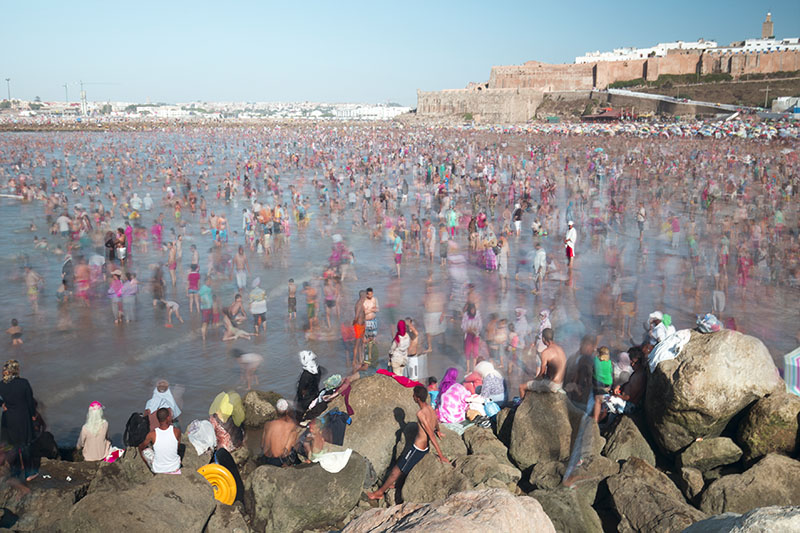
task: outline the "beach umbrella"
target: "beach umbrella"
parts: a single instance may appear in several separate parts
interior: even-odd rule
[[[784,376],[787,392],[800,396],[800,346],[784,356]]]

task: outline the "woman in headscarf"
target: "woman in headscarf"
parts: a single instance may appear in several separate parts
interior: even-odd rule
[[[3,364],[2,379],[0,383],[0,398],[2,398],[2,429],[0,433],[4,442],[13,448],[13,456],[12,472],[15,477],[25,476],[28,482],[38,475],[32,463],[30,452],[30,445],[34,438],[33,419],[37,413],[30,384],[26,379],[19,377],[19,362],[12,359]]]
[[[446,373],[440,385],[437,401],[438,406],[437,415],[440,422],[457,424],[464,420],[467,408],[467,399],[471,396],[465,387],[458,382],[458,370],[454,368],[449,368]]]
[[[503,402],[505,398],[504,384],[502,375],[496,370],[490,361],[482,361],[476,365],[475,371],[482,377],[482,383],[480,395],[484,398],[496,402]]]
[[[301,415],[306,411],[313,400],[318,397],[320,390],[320,372],[316,361],[317,357],[313,351],[309,350],[304,350],[299,353],[300,362],[303,370],[299,378],[297,388],[296,403],[297,411]]]
[[[177,424],[181,411],[169,387],[169,382],[162,379],[157,382],[150,400],[146,403],[145,410],[145,414],[149,419],[151,429],[159,426],[156,416],[158,409],[163,407],[169,409],[173,424]]]
[[[393,339],[389,352],[390,356],[389,364],[392,371],[398,375],[405,375],[405,369],[408,362],[408,351],[410,344],[410,337],[406,330],[406,324],[404,320],[397,321],[397,332]]]
[[[111,442],[107,439],[108,423],[104,418],[103,407],[99,402],[95,401],[90,404],[87,414],[86,421],[81,430],[76,446],[79,449],[83,449],[83,457],[85,461],[99,461],[108,456],[111,451]]]
[[[244,409],[240,395],[233,391],[219,393],[214,400],[209,410],[209,419],[214,429],[218,448],[223,448],[230,453],[242,446],[244,439],[244,432],[241,426],[244,420]]]

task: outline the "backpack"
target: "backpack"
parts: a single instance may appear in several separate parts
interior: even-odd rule
[[[144,441],[150,430],[149,421],[143,414],[138,412],[132,414],[127,421],[124,434],[124,442],[126,447],[136,447]]]

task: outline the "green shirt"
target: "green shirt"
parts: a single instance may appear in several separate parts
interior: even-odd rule
[[[603,361],[596,357],[594,358],[594,378],[596,381],[608,386],[611,386],[613,382],[613,366],[610,360]]]

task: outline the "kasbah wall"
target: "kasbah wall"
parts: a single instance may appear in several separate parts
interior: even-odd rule
[[[563,64],[555,65],[531,61],[519,66],[492,66],[488,83],[470,84],[469,88],[430,92],[418,91],[417,114],[430,116],[472,114],[475,120],[481,122],[524,122],[531,118],[545,93],[604,89],[616,81],[626,81],[640,78],[653,82],[661,75],[728,73],[736,79],[746,75],[800,70],[800,51],[740,54],[693,51],[675,51],[665,56],[636,60],[582,64]]]

